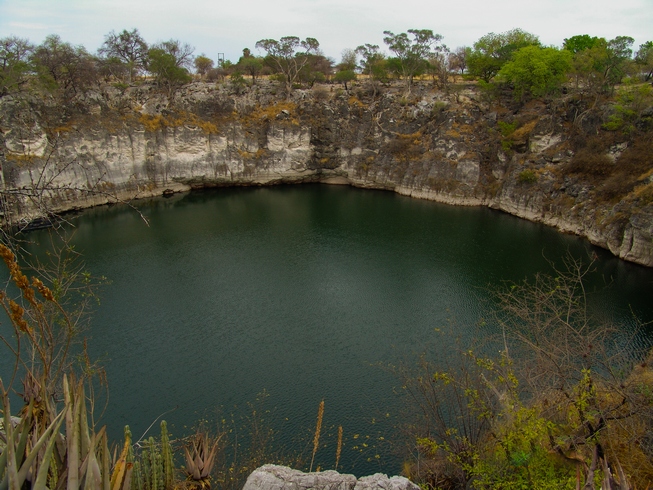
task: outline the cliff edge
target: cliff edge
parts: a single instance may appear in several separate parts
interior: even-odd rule
[[[489,206],[532,221],[541,222],[584,237],[626,260],[653,267],[653,170],[651,137],[628,137],[601,129],[612,108],[609,102],[591,110],[585,101],[565,97],[548,102],[533,100],[527,103],[491,98],[472,83],[460,83],[443,92],[422,81],[408,96],[400,86],[388,86],[379,93],[368,91],[363,84],[349,92],[328,85],[293,91],[291,99],[279,98],[274,83],[262,80],[242,94],[230,93],[229,86],[195,82],[183,88],[172,103],[146,81],[126,88],[107,84],[80,95],[65,105],[37,95],[7,96],[0,99],[0,175],[5,220],[24,223],[49,214],[95,205],[205,187],[320,182],[389,190],[408,196],[451,204]]]

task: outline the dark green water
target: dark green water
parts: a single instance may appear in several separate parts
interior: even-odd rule
[[[358,474],[399,471],[400,460],[377,440],[399,421],[402,401],[392,392],[398,381],[376,364],[409,359],[437,340],[433,330],[451,321],[464,339],[478,334],[474,327],[484,315],[480,301],[487,297],[486,287],[551,269],[546,259],[557,261],[568,251],[577,257],[598,254],[597,272],[592,275],[592,288],[612,285],[596,300],[595,309],[632,327],[631,310],[645,321],[653,320],[653,271],[623,262],[575,237],[562,235],[549,228],[486,209],[451,207],[382,192],[330,186],[227,189],[141,202],[138,207],[150,222],[147,227],[135,211],[118,206],[90,210],[73,219],[76,230],[73,243],[85,256],[88,270],[112,281],[104,290],[89,334],[91,356],[105,360],[110,392],[105,421],[115,439],[127,423],[137,437],[164,411],[174,434],[181,434],[199,418],[215,419],[218,406],[228,412],[240,410],[265,389],[279,421],[285,421],[285,440],[312,431],[319,402],[325,399],[325,427],[343,425],[345,436],[342,469]],[[328,468],[335,451],[332,440],[316,459]],[[47,242],[45,231],[30,235],[36,242]],[[354,450],[364,439],[369,447],[364,451]]]

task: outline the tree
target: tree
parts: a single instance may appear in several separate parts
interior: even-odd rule
[[[567,78],[567,73],[570,69],[572,56],[568,50],[561,50],[552,47],[544,48],[532,45],[521,48],[515,52],[511,60],[504,64],[498,74],[498,78],[513,85],[515,98],[522,100],[527,93],[535,97],[539,97],[550,94],[560,89]]]
[[[514,29],[500,34],[490,33],[482,37],[474,44],[473,48],[467,57],[467,61],[470,74],[487,82],[494,78],[504,64],[510,60],[514,52],[521,48],[531,45],[539,46],[540,44],[538,37],[520,29]]]
[[[95,61],[82,46],[74,46],[62,41],[58,35],[50,35],[33,52],[31,59],[42,83],[46,88],[56,91],[65,99],[70,98],[81,91],[85,90],[98,80],[97,67]]]
[[[592,46],[578,51],[574,55],[572,63],[572,72],[575,76],[577,81],[577,87],[593,95],[612,93],[616,84],[620,83],[628,70],[631,60],[633,39],[626,36],[619,36],[609,41],[602,38],[592,40]]]
[[[356,52],[351,49],[344,49],[341,56],[341,62],[336,67],[336,73],[334,77],[334,80],[343,84],[346,91],[349,91],[347,83],[356,80],[356,74],[354,70],[356,69]]]
[[[459,71],[462,76],[467,68],[467,61],[471,48],[464,46],[456,48],[453,52],[451,52],[448,59],[449,69],[453,71]]]
[[[103,45],[99,48],[98,53],[102,56],[109,58],[116,58],[127,65],[127,72],[128,76],[127,81],[129,83],[144,69],[147,62],[148,52],[148,46],[136,28],[130,31],[124,30],[118,34],[113,31],[106,35]]]
[[[171,39],[170,40],[155,44],[153,48],[161,50],[174,58],[176,67],[179,67],[189,69],[193,67],[193,58],[192,56],[195,48],[186,43],[182,44],[179,40]]]
[[[567,38],[564,39],[563,48],[570,51],[574,54],[584,50],[593,48],[601,43],[602,38],[592,37],[586,34],[578,35]]]
[[[264,64],[263,60],[261,58],[252,56],[250,50],[247,48],[243,49],[243,54],[236,65],[238,70],[252,77],[252,83],[256,85],[256,78],[261,72],[263,70]]]
[[[328,58],[319,53],[305,55],[308,60],[299,73],[298,79],[303,83],[307,83],[311,87],[318,82],[325,82],[328,76],[332,75],[334,62],[331,58]]]
[[[641,45],[635,56],[635,61],[637,65],[639,65],[645,74],[645,81],[649,81],[653,76],[653,41],[649,41]]]
[[[0,39],[0,98],[14,92],[18,91],[21,87],[27,83],[29,74],[31,70],[30,61],[30,56],[35,47],[26,39],[19,38],[15,36],[10,36],[5,38]]]
[[[149,50],[147,67],[148,71],[154,75],[157,84],[165,90],[170,101],[173,100],[175,92],[182,86],[192,80],[188,70],[178,65],[178,60],[171,54],[159,48],[153,48]]]
[[[129,70],[127,65],[122,61],[115,57],[108,57],[104,58],[99,58],[97,61],[99,75],[107,82],[114,80],[127,80],[129,76]]]
[[[338,71],[347,71],[345,70],[355,71],[357,68],[357,60],[356,51],[348,48],[342,51],[341,56],[341,61],[336,67]]]
[[[443,51],[446,47],[440,43],[443,37],[439,34],[434,34],[432,30],[422,29],[423,30],[409,29],[407,33],[394,34],[390,31],[384,31],[384,41],[395,55],[398,60],[402,75],[406,81],[407,91],[410,93],[414,77],[419,74],[425,71],[428,58],[434,55],[433,53]],[[412,40],[408,35],[412,35]]]
[[[449,84],[449,73],[448,51],[434,53],[428,60],[427,71],[432,77],[434,85],[441,89],[447,88]]]
[[[287,96],[291,93],[293,84],[297,81],[302,68],[309,62],[308,54],[317,54],[319,43],[316,39],[309,37],[302,41],[298,37],[292,36],[286,36],[278,40],[270,39],[259,40],[256,44],[256,49],[262,49],[267,52],[268,56],[267,58],[271,65],[283,75],[284,81],[284,85]]]
[[[212,69],[214,64],[213,60],[209,58],[203,53],[195,58],[194,62],[194,66],[197,74],[203,77]]]
[[[349,82],[356,80],[356,73],[352,70],[342,70],[335,73],[334,80],[343,84],[346,91],[349,91],[347,84]]]
[[[378,84],[379,82],[387,79],[386,60],[384,54],[380,52],[378,45],[365,44],[357,47],[355,53],[362,57],[361,66],[362,64],[362,73],[368,75],[373,89],[373,95],[375,98],[378,88]]]

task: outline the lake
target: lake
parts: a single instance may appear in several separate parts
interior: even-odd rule
[[[453,207],[382,192],[337,186],[307,185],[269,188],[216,189],[137,202],[135,206],[149,223],[128,206],[99,207],[69,218],[74,226],[73,245],[83,253],[88,271],[106,278],[88,335],[90,354],[106,367],[109,385],[108,406],[101,422],[109,424],[109,435],[118,440],[126,423],[137,438],[163,413],[174,435],[188,434],[200,418],[210,426],[233,413],[237,418],[252,411],[247,406],[265,391],[270,423],[281,430],[277,440],[283,444],[310,444],[319,402],[325,400],[323,447],[317,453],[316,464],[327,470],[333,466],[336,426],[343,425],[345,445],[339,469],[360,475],[377,472],[399,473],[402,459],[387,442],[402,416],[405,401],[395,393],[399,382],[383,365],[404,361],[409,363],[437,339],[434,330],[444,326],[454,329],[463,340],[472,343],[487,312],[488,288],[551,270],[550,260],[558,264],[566,253],[579,257],[596,254],[596,270],[590,277],[590,289],[599,291],[591,305],[601,314],[623,324],[626,330],[634,327],[633,313],[645,321],[653,321],[653,270],[624,262],[576,237],[485,208]],[[41,254],[49,238],[47,230],[30,233],[32,253]]]

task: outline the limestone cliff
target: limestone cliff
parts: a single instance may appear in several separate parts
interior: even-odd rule
[[[262,81],[241,95],[230,94],[227,87],[198,82],[188,85],[176,97],[174,107],[146,83],[125,89],[107,85],[80,96],[63,106],[55,101],[34,96],[0,98],[0,157],[5,216],[27,220],[50,213],[120,200],[126,200],[201,187],[311,182],[335,183],[390,190],[413,197],[454,204],[489,206],[534,221],[539,221],[581,236],[627,260],[653,267],[653,172],[640,169],[632,187],[608,199],[596,199],[604,184],[567,171],[573,158],[573,127],[568,107],[535,102],[515,109],[489,100],[472,85],[461,85],[446,93],[423,84],[409,97],[391,86],[375,97],[361,88],[352,94],[327,86],[295,91],[290,101],[277,97],[273,83]],[[619,143],[605,150],[616,166],[629,143]]]

